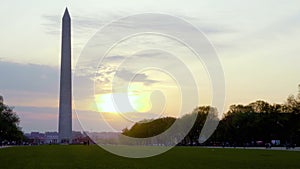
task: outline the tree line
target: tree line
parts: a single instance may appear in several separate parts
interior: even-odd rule
[[[146,121],[134,124],[130,129],[124,129],[123,134],[130,137],[143,138],[152,137],[164,132],[167,129],[176,121],[183,125],[188,124],[192,117],[196,115],[196,121],[188,133],[177,145],[211,145],[234,146],[259,146],[267,144],[265,143],[281,146],[296,145],[294,144],[300,145],[300,84],[298,96],[290,95],[283,104],[271,104],[265,101],[259,100],[246,105],[231,105],[228,111],[220,121],[218,126],[212,135],[203,143],[199,142],[199,136],[207,117],[209,111],[217,111],[216,108],[205,106],[195,108],[191,114],[188,114],[178,119],[171,117],[167,117],[153,120],[148,122]],[[172,132],[173,136],[168,136],[169,138],[173,138],[180,134],[180,130],[176,130],[176,132]]]

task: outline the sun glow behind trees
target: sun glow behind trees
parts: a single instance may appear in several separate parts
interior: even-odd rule
[[[178,85],[177,82],[164,72],[156,70],[142,70],[129,82],[124,81],[121,77],[111,75],[106,78],[112,83],[108,85],[104,85],[98,81],[95,82],[95,94],[94,101],[98,112],[123,113],[121,114],[134,112],[137,113],[149,113],[156,114],[156,117],[164,116],[168,116],[179,117],[182,107],[181,103],[182,101],[181,86]],[[146,76],[153,83],[147,83],[147,79],[145,80],[139,80]],[[118,78],[122,79],[116,83],[114,83],[114,78]],[[192,107],[184,107],[185,111],[189,111]],[[127,99],[129,105],[126,105],[125,99]],[[127,86],[123,84],[129,84]],[[124,99],[124,102],[121,100]]]

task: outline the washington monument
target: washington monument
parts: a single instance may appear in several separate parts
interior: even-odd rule
[[[60,85],[60,89],[59,112],[59,127],[58,125],[59,131],[59,143],[63,143],[68,144],[72,142],[72,95],[71,72],[71,19],[67,8],[66,7],[62,20],[62,35],[61,58],[61,64]]]

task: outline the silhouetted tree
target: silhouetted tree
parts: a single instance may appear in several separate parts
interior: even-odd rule
[[[23,133],[18,125],[20,121],[19,117],[17,115],[13,110],[14,109],[2,103],[0,103],[0,143],[2,146],[2,142],[5,141],[15,141],[17,142],[22,140],[23,139],[24,139]]]
[[[176,119],[171,117],[164,117],[166,118],[161,118],[153,120],[146,120],[139,122],[135,124],[129,129],[124,129],[122,134],[126,135],[127,136],[138,138],[146,138],[158,135],[166,130],[174,123]]]

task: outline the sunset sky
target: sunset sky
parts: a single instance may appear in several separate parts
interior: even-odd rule
[[[207,1],[191,0],[185,1],[163,0],[158,2],[146,0],[116,0],[106,1],[100,0],[46,1],[29,0],[25,1],[1,1],[0,10],[1,29],[0,34],[0,71],[2,76],[0,83],[0,93],[4,98],[6,104],[14,107],[21,119],[21,126],[25,132],[36,131],[56,131],[58,119],[59,76],[61,36],[61,18],[67,5],[72,19],[72,41],[73,67],[74,71],[80,55],[86,44],[100,28],[115,20],[126,16],[143,13],[159,13],[168,14],[183,19],[199,28],[213,44],[219,57],[224,72],[226,87],[225,113],[231,104],[245,104],[260,99],[273,103],[278,102],[284,102],[288,95],[297,93],[297,84],[300,84],[300,56],[299,40],[300,36],[300,1],[296,0],[285,1],[281,0],[257,0],[249,1],[227,0],[211,0]],[[112,49],[97,73],[99,76],[95,77],[100,83],[96,83],[94,105],[87,99],[75,108],[85,111],[94,111],[111,112],[113,109],[110,101],[111,93],[108,89],[112,82],[112,73],[120,60],[132,55],[133,60],[120,70],[120,78],[129,77],[134,73],[132,68],[152,60],[164,65],[173,65],[168,70],[179,73],[175,65],[180,64],[166,53],[153,50],[141,52],[136,51],[152,44],[161,44],[159,51],[163,49],[183,59],[185,64],[193,71],[197,72],[195,82],[199,88],[200,100],[197,105],[209,105],[211,101],[211,86],[205,68],[191,59],[193,54],[178,44],[165,37],[152,35],[131,38],[125,42],[119,44],[117,49]],[[130,85],[132,107],[137,110],[145,113],[143,117],[154,118],[153,113],[163,111],[150,106],[154,104],[164,107],[165,115],[173,115],[181,102],[176,82],[168,74],[153,70],[144,70],[138,74],[135,84]],[[82,130],[74,113],[73,130]],[[148,102],[152,92],[161,89],[165,92],[152,94],[154,103]],[[93,125],[97,123],[93,117],[86,115],[85,121],[90,121]],[[110,113],[108,119],[112,119],[112,123],[117,126],[119,118],[112,118]],[[185,112],[192,111],[194,104],[183,108]],[[136,62],[134,58],[139,56],[148,56]],[[133,113],[127,117],[136,118],[138,113]],[[166,99],[166,106],[158,105]],[[188,31],[174,26],[177,31]],[[185,81],[186,76],[182,75],[180,80]],[[122,90],[118,90],[117,94],[122,95]],[[95,130],[92,126],[89,130]]]

